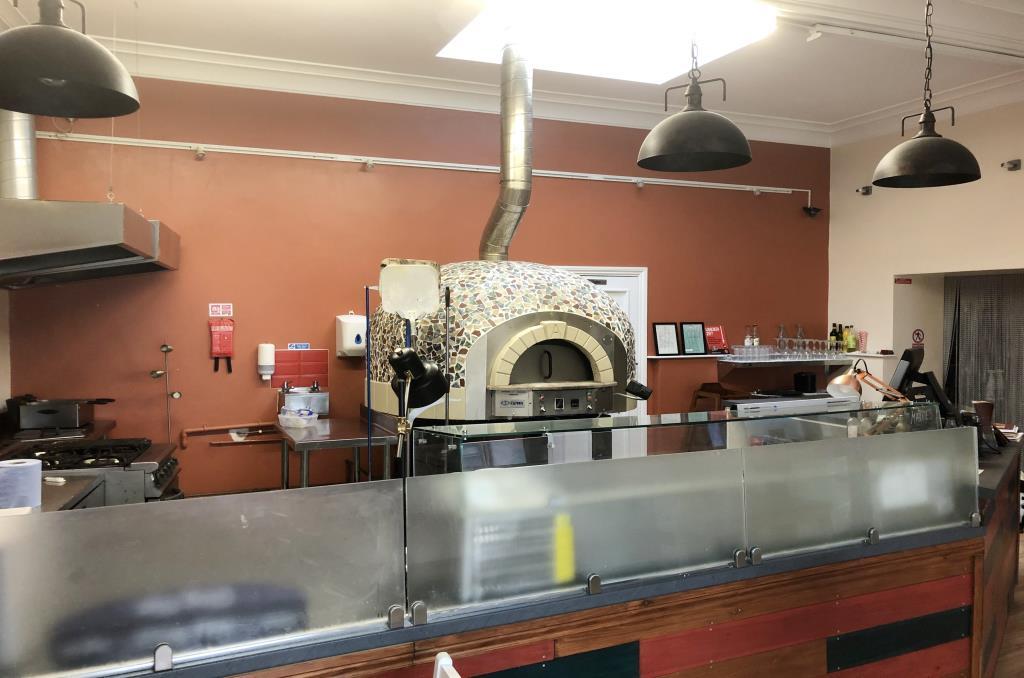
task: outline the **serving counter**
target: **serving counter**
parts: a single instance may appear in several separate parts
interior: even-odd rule
[[[429,676],[433,654],[448,651],[462,675],[695,675],[712,667],[718,675],[815,675],[926,666],[945,674],[987,675],[993,667],[1016,567],[1016,449],[979,466],[974,429],[938,429],[938,414],[931,405],[883,405],[863,410],[750,418],[721,413],[420,428],[414,434],[417,473],[410,478],[102,509],[104,520],[88,520],[91,510],[19,518],[0,531],[0,627],[17,630],[0,641],[0,670],[22,676],[50,672],[136,674],[159,667],[175,674],[201,676],[237,674]],[[53,576],[74,563],[75,581]]]

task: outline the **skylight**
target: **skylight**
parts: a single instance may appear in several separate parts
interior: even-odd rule
[[[664,83],[690,70],[690,39],[697,41],[700,64],[704,65],[770,35],[776,28],[775,8],[757,0],[490,0],[476,17],[437,54],[441,57],[500,64],[502,47],[509,42],[519,42],[525,47],[536,69],[656,84]]]

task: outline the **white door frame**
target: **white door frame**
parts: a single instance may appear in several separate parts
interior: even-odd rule
[[[647,385],[647,341],[648,293],[648,267],[602,266],[558,266],[562,269],[584,277],[632,277],[638,279],[639,320],[634,329],[635,336],[636,380],[643,384]],[[637,404],[645,405],[644,401]],[[643,406],[642,411],[647,411]]]

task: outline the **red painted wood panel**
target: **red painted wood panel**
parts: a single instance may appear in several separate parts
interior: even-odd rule
[[[837,678],[903,678],[910,676],[917,678],[936,678],[950,675],[960,671],[967,671],[970,663],[970,637],[915,652],[828,674]]]
[[[759,616],[731,623],[678,633],[642,641],[640,648],[641,676],[662,676],[685,668],[771,650],[954,608],[971,602],[972,581],[967,575],[947,578]]]
[[[554,641],[549,639],[470,656],[453,656],[455,667],[462,678],[469,678],[489,673],[538,663],[550,660],[554,657]],[[379,678],[431,678],[433,674],[433,662],[416,665],[379,674]]]

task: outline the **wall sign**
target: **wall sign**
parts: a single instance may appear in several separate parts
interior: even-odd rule
[[[294,342],[287,345],[288,350],[309,350],[311,347],[311,342]]]
[[[233,303],[209,303],[209,317],[233,317]]]
[[[923,329],[918,328],[913,331],[912,336],[912,348],[923,348],[925,335]]]
[[[894,283],[898,285],[912,285],[912,278],[908,277],[898,277],[894,279]]]

